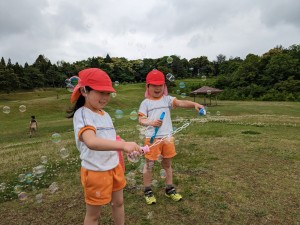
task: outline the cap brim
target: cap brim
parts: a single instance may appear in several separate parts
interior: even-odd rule
[[[75,103],[73,102],[77,101],[81,94],[79,88],[81,87],[78,85],[76,85],[71,96],[71,100],[70,98],[71,103]]]
[[[111,92],[116,92],[114,88],[111,86],[96,86],[90,85],[90,87],[94,90],[98,91]]]
[[[166,83],[162,81],[152,81],[147,84],[158,85],[162,85]]]
[[[94,90],[98,91],[111,92],[116,92],[115,89],[110,86],[89,86]],[[81,87],[78,85],[76,85],[71,96],[71,100],[70,98],[71,103],[75,103],[73,102],[77,101],[81,94],[79,88]]]

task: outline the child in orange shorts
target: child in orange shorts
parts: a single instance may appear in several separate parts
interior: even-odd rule
[[[180,201],[183,197],[177,193],[173,183],[173,174],[171,164],[171,160],[176,154],[174,142],[172,135],[173,128],[172,125],[170,110],[177,107],[190,108],[195,108],[199,112],[200,108],[204,108],[204,106],[192,101],[184,100],[178,100],[174,97],[168,95],[164,74],[158,70],[153,70],[146,76],[146,87],[145,98],[142,102],[139,109],[139,123],[144,126],[148,127],[145,134],[146,136],[145,145],[150,145],[154,143],[159,143],[151,148],[149,152],[145,154],[146,161],[143,174],[144,190],[144,196],[147,204],[156,204],[156,199],[151,188],[152,174],[152,168],[156,160],[162,155],[162,159],[161,163],[163,168],[166,172],[166,178],[165,182],[166,184],[165,195],[175,201]],[[170,137],[168,141],[160,140],[164,137]],[[160,116],[164,113],[163,119],[159,119],[163,117]],[[154,134],[156,134],[156,138],[154,140]],[[149,142],[153,141],[153,143]]]
[[[81,181],[84,191],[86,206],[86,213],[84,221],[84,225],[97,225],[100,217],[101,210],[101,206],[110,203],[112,207],[112,214],[115,224],[124,224],[125,220],[124,217],[123,189],[126,184],[123,168],[119,162],[118,150],[122,150],[127,153],[135,152],[137,154],[142,153],[140,146],[133,142],[124,142],[116,141],[116,132],[113,125],[111,117],[103,109],[110,100],[110,93],[115,92],[110,77],[103,71],[96,68],[91,68],[79,71],[79,81],[74,90],[71,97],[71,103],[75,103],[74,107],[69,112],[69,118],[73,118],[73,122],[76,145],[80,153],[81,165]]]

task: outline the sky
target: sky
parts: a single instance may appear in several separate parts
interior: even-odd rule
[[[294,44],[300,45],[300,0],[164,0],[20,0],[0,0],[0,57],[4,57],[6,63],[9,57],[12,63],[18,63],[22,65],[26,62],[32,65],[39,55],[43,55],[53,63],[63,60],[70,63],[94,57],[104,57],[108,54],[112,57],[124,57],[128,59],[159,58],[165,56],[174,55],[188,59],[205,56],[211,61],[216,60],[216,56],[220,54],[225,55],[227,59],[231,57],[239,57],[243,59],[250,53],[260,55],[275,47],[280,45],[286,48]]]

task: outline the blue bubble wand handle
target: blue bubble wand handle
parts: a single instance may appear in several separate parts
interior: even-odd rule
[[[155,131],[150,140],[150,144],[152,144],[153,143],[159,128],[160,127],[155,127]],[[163,120],[165,115],[165,112],[162,112],[161,116],[160,114],[160,120]]]

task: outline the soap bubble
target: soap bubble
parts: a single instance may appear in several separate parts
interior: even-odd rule
[[[207,95],[210,95],[211,94],[211,90],[207,90]]]
[[[56,192],[59,188],[57,183],[55,182],[54,182],[48,187],[48,191],[52,194]]]
[[[201,76],[202,81],[206,81],[206,76],[204,75]]]
[[[52,134],[51,138],[52,142],[57,143],[59,143],[61,140],[61,135],[59,133],[55,133],[53,134]]]
[[[26,110],[26,106],[24,105],[20,105],[19,108],[20,113],[21,112],[25,112]]]
[[[119,119],[123,117],[123,111],[118,109],[115,111],[115,118]]]
[[[35,197],[37,203],[41,203],[43,200],[43,195],[41,192],[39,195],[38,193]]]
[[[152,210],[151,212],[148,212],[147,217],[148,220],[152,220],[154,216],[152,215],[154,214]]]
[[[173,76],[171,73],[168,73],[166,76],[167,80],[171,81],[169,82],[174,82],[175,80],[174,74]]]
[[[18,178],[19,180],[19,182],[25,182],[25,174],[19,174]]]
[[[180,95],[178,94],[180,94],[180,90],[176,90],[176,94]]]
[[[74,90],[74,86],[70,84],[67,84],[66,87],[69,92],[73,92]]]
[[[133,120],[137,120],[138,116],[138,114],[136,110],[133,110],[130,114],[130,119]]]
[[[44,165],[40,165],[38,166],[33,168],[33,172],[34,176],[38,177],[39,178],[43,176],[43,175],[46,171],[46,169]]]
[[[173,58],[170,56],[168,57],[167,58],[167,63],[170,64],[173,62]]]
[[[14,188],[14,192],[17,194],[21,193],[22,191],[22,186],[20,185],[16,185]]]
[[[139,65],[141,68],[145,65],[144,64],[143,60],[139,60]]]
[[[41,156],[41,163],[43,164],[47,164],[48,161],[47,156]]]
[[[112,92],[111,95],[112,98],[115,98],[117,96],[116,92]]]
[[[179,85],[179,86],[181,89],[185,88],[185,83],[184,82],[180,82]]]
[[[18,199],[21,201],[23,201],[27,200],[27,193],[25,192],[20,192],[18,195]]]
[[[116,81],[114,82],[115,86],[119,86],[119,81]]]
[[[160,177],[163,179],[167,178],[166,177],[166,171],[163,169],[161,169],[160,172]]]
[[[220,111],[217,111],[216,114],[218,116],[222,115],[221,114]]]
[[[69,152],[68,149],[64,148],[63,148],[61,149],[60,149],[59,153],[62,159],[63,158],[64,159],[68,157],[69,156]]]
[[[182,93],[180,94],[181,98],[185,98],[186,97],[186,93]]]
[[[31,184],[33,181],[33,174],[31,173],[27,173],[25,176],[25,181],[27,184]]]
[[[8,114],[10,113],[10,107],[8,106],[4,106],[3,109],[3,113]]]
[[[155,180],[152,180],[151,184],[152,186],[157,187],[158,185],[158,181],[154,179]]]
[[[76,76],[72,76],[69,80],[70,80],[70,84],[74,87],[78,84],[79,79],[80,78]]]

